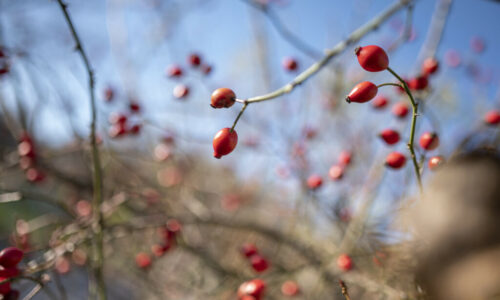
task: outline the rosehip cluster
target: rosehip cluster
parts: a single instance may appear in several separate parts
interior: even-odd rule
[[[111,125],[109,129],[108,133],[111,138],[117,138],[122,137],[128,135],[137,135],[141,132],[142,125],[137,123],[133,124],[129,124],[129,117],[122,113],[111,113],[108,120]],[[131,101],[130,107],[131,111],[139,111],[141,107],[136,103]]]
[[[45,179],[45,173],[39,169],[36,165],[36,153],[33,140],[27,132],[22,132],[18,146],[18,152],[20,159],[19,163],[21,168],[25,171],[25,175],[27,180],[34,183],[41,182]]]
[[[261,279],[257,278],[249,281],[247,281],[241,284],[238,289],[237,294],[239,300],[262,300],[265,292],[266,287],[266,283]]]
[[[179,221],[175,219],[171,219],[167,222],[165,227],[159,229],[158,232],[162,240],[160,243],[155,244],[151,247],[151,251],[155,257],[161,257],[176,245],[176,237],[180,232],[182,227]],[[149,253],[144,252],[140,252],[135,256],[136,265],[142,269],[146,269],[150,267],[152,263],[152,259]]]
[[[0,252],[0,281],[4,281],[4,280],[18,276],[20,272],[17,266],[22,259],[24,254],[20,249],[13,247],[9,247],[4,249]],[[5,283],[0,284],[0,294],[7,299],[16,299],[19,295],[18,291],[12,290],[10,281]]]
[[[330,167],[329,172],[328,174],[331,180],[336,181],[341,180],[344,175],[344,173],[346,169],[351,162],[352,158],[352,153],[348,151],[342,151],[339,156],[338,161],[338,162]]]
[[[256,272],[260,273],[266,271],[269,267],[270,265],[266,258],[265,258],[261,255],[258,253],[258,249],[254,244],[248,243],[244,244],[241,248],[241,252],[244,257],[248,259],[252,267]]]
[[[200,55],[196,53],[191,53],[193,54],[188,55],[187,60],[188,65],[195,69],[199,70],[202,74],[206,75],[210,74],[212,70],[212,66],[208,64],[204,63]],[[178,64],[173,64],[168,66],[166,70],[166,74],[168,78],[174,79],[178,79],[182,78],[185,72],[182,66]],[[174,87],[173,92],[173,96],[178,99],[183,99],[187,97],[190,92],[190,88],[185,84],[180,83]]]

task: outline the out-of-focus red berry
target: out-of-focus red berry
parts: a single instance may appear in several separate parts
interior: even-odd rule
[[[247,244],[242,245],[241,249],[240,249],[242,254],[246,257],[250,257],[258,253],[258,250],[255,244],[249,243],[245,243]]]
[[[425,76],[419,76],[414,78],[409,81],[408,86],[411,90],[416,90],[416,91],[420,90],[424,90],[428,85],[428,78]]]
[[[436,149],[439,145],[439,138],[437,134],[433,132],[425,132],[425,133],[421,135],[419,142],[420,146],[425,150],[429,150],[428,151]]]
[[[430,58],[425,59],[422,65],[422,73],[425,75],[430,75],[436,73],[439,68],[439,63],[435,58],[431,57],[428,57]]]
[[[428,162],[428,166],[431,171],[434,171],[440,167],[444,162],[444,160],[442,156],[434,156],[430,158]]]
[[[135,258],[136,265],[140,268],[145,269],[150,267],[152,262],[149,254],[142,252],[141,252],[137,254]]]
[[[352,160],[352,152],[343,150],[339,155],[338,159],[338,163],[342,166],[346,166],[350,164]]]
[[[400,136],[398,132],[392,129],[384,129],[379,135],[388,145],[392,145],[397,143],[400,139]]]
[[[322,178],[320,175],[314,174],[310,176],[309,176],[307,180],[307,185],[309,189],[314,190],[315,190],[321,187],[323,182]]]
[[[291,57],[287,57],[283,59],[282,64],[283,68],[288,71],[296,71],[298,68],[298,63],[296,59]]]
[[[385,107],[386,107],[389,102],[388,98],[384,96],[377,96],[372,102],[373,107],[376,109],[381,109]]]
[[[177,78],[182,76],[183,75],[183,71],[181,67],[177,65],[172,65],[168,67],[166,72],[168,77],[173,78]]]
[[[386,158],[386,166],[387,166],[394,169],[399,169],[403,167],[405,165],[406,161],[406,157],[402,154],[400,152],[394,151],[395,152],[391,152]]]
[[[286,281],[282,284],[281,289],[281,291],[284,296],[286,296],[290,297],[298,295],[300,291],[299,288],[298,284],[294,281]]]
[[[392,108],[392,112],[396,117],[401,118],[401,119],[406,117],[408,115],[409,109],[408,104],[405,102],[399,102],[395,104],[394,104]]]
[[[328,174],[331,179],[335,181],[336,181],[340,180],[343,176],[344,172],[344,167],[343,167],[339,165],[333,165],[329,170]]]
[[[182,99],[188,96],[189,94],[189,87],[183,84],[179,84],[175,86],[173,90],[173,96],[178,99]]]
[[[15,247],[7,247],[0,252],[0,265],[6,268],[11,268],[16,266],[22,259],[24,254],[23,251]]]
[[[258,254],[256,254],[250,257],[250,262],[252,266],[253,269],[257,272],[263,272],[269,268],[269,262],[265,258]]]
[[[199,54],[193,53],[188,56],[188,62],[191,66],[196,67],[200,66],[201,62],[201,56]]]
[[[262,280],[258,278],[242,283],[240,286],[237,293],[238,297],[241,299],[246,296],[250,296],[254,297],[255,300],[261,300],[264,295],[266,284],[263,280]]]
[[[496,125],[500,124],[500,110],[492,110],[490,111],[489,111],[485,114],[484,119],[485,123],[489,125]]]
[[[338,268],[344,271],[348,271],[352,269],[353,267],[353,263],[352,259],[349,255],[345,254],[341,254],[337,259],[337,264]]]

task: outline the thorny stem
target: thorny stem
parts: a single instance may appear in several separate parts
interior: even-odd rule
[[[347,287],[344,281],[340,280],[339,279],[339,284],[341,288],[342,295],[344,296],[346,300],[351,300],[350,296],[349,295]]]
[[[103,219],[100,207],[103,199],[103,185],[102,172],[98,146],[96,139],[96,105],[94,87],[94,75],[86,53],[83,49],[82,44],[67,10],[67,5],[61,0],[57,0],[66,20],[76,45],[75,47],[82,59],[88,75],[88,85],[90,97],[91,111],[91,131],[90,135],[92,152],[93,168],[93,200],[92,204],[93,214],[93,225],[94,229],[92,253],[92,269],[94,284],[89,284],[89,289],[90,295],[94,295],[98,299],[104,300],[107,298],[103,272]]]
[[[402,8],[412,3],[412,0],[400,0],[395,3],[386,10],[350,34],[350,36],[345,40],[338,43],[337,45],[330,49],[325,51],[325,55],[323,57],[301,73],[290,82],[282,87],[270,93],[259,96],[249,98],[243,101],[236,101],[244,104],[244,106],[238,115],[233,125],[233,129],[248,104],[274,99],[291,92],[297,87],[313,76],[329,63],[331,59],[345,50],[349,46],[357,42],[364,36],[371,31],[376,30],[380,25],[382,23]]]
[[[416,126],[416,121],[418,114],[418,103],[414,99],[412,94],[407,85],[406,81],[401,78],[398,74],[389,67],[386,69],[399,80],[403,86],[406,92],[409,97],[412,107],[412,117],[410,135],[409,141],[407,145],[410,152],[416,175],[419,187],[421,193],[423,193],[423,188],[421,180],[420,169],[417,160],[414,148],[414,141]]]

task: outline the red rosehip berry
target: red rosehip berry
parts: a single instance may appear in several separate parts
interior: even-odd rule
[[[328,174],[331,179],[335,181],[336,181],[340,180],[343,176],[344,172],[344,167],[343,167],[339,165],[333,165],[329,170]]]
[[[477,36],[473,36],[470,42],[470,45],[472,49],[475,53],[480,53],[484,51],[485,47],[485,43],[483,39]]]
[[[500,124],[500,110],[491,110],[485,114],[484,120],[486,124],[491,125],[495,125]]]
[[[422,73],[425,75],[430,75],[436,73],[439,67],[439,63],[438,62],[435,58],[431,57],[426,59],[425,59],[422,66]]]
[[[173,96],[178,99],[181,99],[187,97],[189,94],[189,87],[183,84],[178,84],[180,85],[176,85],[173,90]]]
[[[199,54],[193,53],[188,56],[188,62],[191,66],[196,67],[200,66],[201,62],[201,58]]]
[[[444,59],[446,63],[449,66],[453,68],[458,67],[461,63],[461,57],[459,53],[455,50],[451,49],[446,52],[444,56]]]
[[[352,153],[348,151],[342,151],[339,155],[338,159],[338,163],[342,166],[346,166],[350,164],[352,160]]]
[[[379,135],[388,145],[392,145],[397,143],[400,139],[400,136],[398,132],[392,129],[384,129]]]
[[[24,253],[19,249],[15,247],[10,247],[3,249],[0,253],[0,265],[6,268],[9,268],[14,267],[22,260]]]
[[[200,68],[201,72],[205,75],[209,75],[212,71],[212,66],[211,66],[207,64],[202,64]]]
[[[123,136],[127,133],[127,128],[126,130],[125,124],[121,123],[117,123],[117,124],[112,125],[109,129],[108,133],[111,138],[117,138]]]
[[[250,257],[250,262],[252,266],[253,269],[257,272],[263,272],[269,268],[269,262],[263,257],[258,254],[256,254]]]
[[[149,254],[142,252],[141,252],[137,254],[135,258],[136,265],[140,268],[145,269],[150,267],[152,262]]]
[[[256,300],[261,300],[264,294],[266,286],[266,283],[262,280],[257,278],[243,283],[240,286],[237,293],[238,297],[241,299],[246,296],[251,296]]]
[[[219,158],[232,152],[236,146],[238,141],[238,136],[235,130],[231,130],[231,128],[223,128],[216,134],[213,140],[214,157],[219,159]]]
[[[338,268],[344,271],[348,271],[352,269],[353,267],[353,263],[352,259],[349,255],[345,254],[341,254],[337,259],[337,264]]]
[[[349,103],[353,102],[362,103],[367,102],[374,98],[377,94],[378,90],[377,86],[371,82],[366,81],[358,84],[354,87],[346,98],[346,101]]]
[[[158,244],[154,244],[151,248],[151,252],[157,257],[161,257],[162,256],[170,249],[171,245],[169,244],[162,245]]]
[[[181,231],[182,227],[181,223],[176,219],[169,219],[166,224],[166,227],[168,231],[174,233],[174,234],[178,234]]]
[[[17,290],[11,290],[11,291],[4,295],[4,300],[18,300],[20,296],[20,292]]]
[[[134,100],[131,100],[129,104],[129,109],[132,113],[136,113],[140,112],[141,108],[140,104]]]
[[[183,71],[181,67],[177,65],[172,65],[168,67],[166,72],[168,77],[173,78],[178,78],[182,76],[183,75]]]
[[[20,157],[26,157],[35,158],[35,152],[34,147],[31,141],[22,141],[22,142],[18,144],[18,153]]]
[[[428,162],[428,166],[431,171],[433,171],[440,167],[444,162],[444,161],[443,157],[439,156],[434,156],[430,158]]]
[[[113,112],[115,113],[111,113],[108,119],[109,123],[112,124],[124,124],[127,122],[128,118],[126,115],[119,113]]]
[[[241,253],[246,257],[250,257],[258,253],[258,249],[254,244],[250,243],[247,243],[243,245],[240,250],[241,250]]]
[[[282,284],[281,289],[281,291],[284,296],[292,297],[295,296],[300,292],[298,284],[294,281],[286,281]]]
[[[392,112],[396,117],[401,118],[402,118],[406,117],[409,111],[409,108],[407,103],[405,102],[399,102],[395,104],[394,104],[392,108]]]
[[[378,46],[374,45],[368,45],[370,46],[358,47],[355,50],[355,54],[357,55],[358,61],[362,68],[370,72],[377,72],[382,71],[387,69],[389,65],[389,59],[384,49]]]
[[[0,295],[4,295],[9,294],[9,293],[11,290],[11,283],[9,282],[5,282],[7,283],[0,284]],[[5,280],[9,278],[6,278],[0,277],[0,282]]]
[[[216,108],[228,108],[232,106],[235,102],[236,98],[235,92],[230,89],[226,88],[218,88],[212,93],[211,98],[211,107]]]
[[[389,168],[397,169],[401,168],[405,165],[406,161],[406,157],[402,154],[400,152],[394,151],[395,152],[391,152],[386,158],[386,166],[391,167]]]
[[[139,134],[141,130],[142,126],[141,124],[134,124],[129,130],[130,134],[135,135]]]
[[[384,96],[378,96],[373,100],[372,104],[375,109],[381,109],[385,107],[386,107],[389,102],[388,98],[387,98]]]
[[[38,169],[33,167],[28,169],[25,174],[27,180],[33,183],[38,183],[44,181],[45,177],[45,173],[42,171]]]
[[[439,145],[439,138],[436,133],[432,132],[425,132],[425,133],[421,135],[419,142],[420,146],[425,150],[432,150],[436,149]]]
[[[426,76],[419,76],[414,78],[409,81],[408,86],[411,90],[424,90],[428,85],[428,80]]]
[[[114,98],[114,90],[113,88],[109,86],[110,87],[105,88],[104,93],[104,98],[106,102],[111,102]]]
[[[298,68],[298,63],[296,59],[291,57],[287,57],[282,61],[282,65],[285,70],[290,71],[296,71]]]
[[[9,278],[13,277],[18,276],[20,272],[18,268],[14,266],[15,267],[3,268],[5,267],[0,267],[0,277],[7,278]]]
[[[307,185],[309,189],[314,190],[315,190],[321,187],[323,182],[322,177],[316,174],[312,174],[307,180]]]

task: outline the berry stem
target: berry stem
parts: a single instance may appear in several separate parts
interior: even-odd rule
[[[378,88],[385,86],[395,86],[400,87],[402,88],[401,84],[393,83],[382,83],[384,84],[377,85],[377,89]]]
[[[417,161],[415,152],[414,147],[414,141],[416,126],[416,122],[418,114],[418,103],[414,99],[412,94],[407,85],[406,81],[401,78],[395,71],[388,67],[387,70],[399,80],[403,86],[408,96],[412,106],[412,117],[410,135],[409,141],[407,145],[410,152],[416,175],[419,186],[420,192],[423,193],[423,188],[421,180],[420,169]]]
[[[342,295],[344,296],[346,300],[351,300],[350,296],[349,295],[347,287],[344,281],[343,280],[339,280],[339,284],[341,288]]]
[[[231,128],[230,132],[232,132],[234,129],[241,116],[242,116],[245,110],[249,104],[247,101],[242,102],[244,103],[234,122]]]
[[[91,112],[91,131],[90,135],[91,143],[93,166],[93,200],[92,204],[93,218],[92,259],[93,284],[89,284],[89,289],[90,295],[95,295],[95,298],[103,300],[107,299],[103,270],[103,232],[104,222],[102,214],[101,207],[103,196],[103,184],[102,171],[100,159],[99,150],[96,139],[96,125],[97,113],[95,97],[95,88],[94,75],[87,54],[83,49],[81,41],[77,33],[72,20],[67,10],[67,4],[61,0],[57,0],[71,33],[72,37],[76,44],[75,48],[81,56],[88,75],[88,87],[90,96]]]

